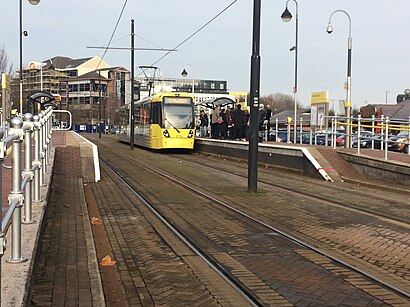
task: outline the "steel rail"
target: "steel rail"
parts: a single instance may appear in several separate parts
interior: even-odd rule
[[[400,223],[400,226],[405,227],[410,229],[410,224],[408,219],[397,217],[392,217],[387,214],[374,210],[370,209],[362,208],[352,205],[347,204],[342,201],[334,200],[330,200],[324,196],[321,196],[317,194],[306,191],[301,190],[277,183],[273,183],[269,181],[258,178],[258,182],[281,189],[285,191],[294,193],[300,195],[306,196],[313,199],[322,201],[325,203],[330,205],[352,210],[363,214],[377,218],[382,218],[391,223],[395,224]],[[213,170],[217,169],[226,173],[244,178],[246,178],[246,176],[236,172],[233,172],[229,170],[216,167],[212,167],[188,160],[184,160],[189,163]],[[407,203],[403,203],[395,202],[399,204],[407,207]],[[336,189],[341,190],[337,187],[333,186],[328,188],[332,189]],[[350,191],[350,193],[357,193],[356,191]],[[397,192],[396,190],[390,190],[393,192]],[[181,160],[181,157],[176,158]]]
[[[137,164],[174,182],[181,186],[183,186],[189,190],[202,196],[218,204],[239,214],[260,225],[265,227],[270,230],[276,232],[289,240],[321,255],[361,275],[406,298],[410,300],[410,293],[391,284],[355,266],[328,253],[285,232],[255,218],[250,215],[203,192],[168,174],[159,169],[142,163],[125,155],[116,153],[124,158]]]
[[[248,301],[251,306],[265,306],[233,277],[219,264],[198,247],[191,239],[180,230],[171,224],[150,202],[129,183],[116,169],[112,164],[106,161],[100,156],[100,161],[110,169],[115,175],[152,213],[186,245],[192,251],[204,261],[216,272],[233,288],[243,297]]]

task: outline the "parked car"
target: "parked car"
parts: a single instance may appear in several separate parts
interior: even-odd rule
[[[394,136],[389,137],[388,142],[388,149],[391,150],[398,151],[406,153],[408,153],[409,149],[409,136],[410,132],[408,131],[401,131],[400,133]]]
[[[325,145],[326,143],[326,134],[317,134],[316,137],[316,144],[319,145]],[[327,145],[330,146],[331,146],[331,136],[332,135],[328,134],[327,139]],[[315,141],[314,136],[312,142],[314,143]]]
[[[382,138],[380,134],[372,136],[367,134],[363,137],[361,137],[360,142],[360,147],[363,148],[372,148],[372,140],[374,145],[373,149],[381,149]],[[352,139],[352,147],[357,148],[358,144],[357,140],[357,136]]]
[[[340,146],[340,147],[345,145],[345,135],[343,134],[341,135],[336,135],[336,146]]]

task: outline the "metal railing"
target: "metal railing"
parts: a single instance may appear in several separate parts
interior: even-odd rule
[[[11,154],[12,187],[8,197],[8,202],[9,206],[3,218],[1,215],[0,249],[0,257],[4,256],[7,247],[6,236],[11,227],[10,256],[6,259],[6,263],[14,264],[21,263],[27,260],[21,253],[21,242],[22,224],[29,224],[33,223],[32,206],[32,202],[41,202],[40,187],[44,185],[44,177],[51,153],[52,117],[53,111],[51,107],[35,116],[29,113],[25,114],[23,118],[19,117],[14,117],[10,122],[10,127],[6,128],[0,126],[0,159],[3,165],[7,156]],[[0,167],[0,210],[3,206],[3,196],[2,167]],[[32,148],[33,134],[34,136],[34,158],[32,154]],[[1,263],[0,265],[0,286],[1,284]],[[22,162],[24,160],[24,170],[22,171]],[[21,148],[24,140],[24,151]],[[24,159],[22,159],[23,153],[24,152]]]
[[[298,137],[295,143],[303,144],[332,146],[334,148],[338,147],[337,137],[345,138],[348,134],[350,143],[347,148],[357,147],[357,153],[360,154],[363,147],[384,151],[384,160],[388,160],[388,152],[397,144],[399,148],[410,156],[410,143],[409,139],[410,131],[410,116],[407,120],[386,117],[382,115],[379,119],[374,116],[370,118],[352,117],[351,116],[349,122],[347,117],[337,115],[331,116],[321,116],[319,127],[310,127],[309,121],[304,121],[300,117],[297,133]],[[281,142],[280,138],[280,134],[285,134],[287,143],[293,143],[292,136],[293,135],[290,123],[285,121],[281,121],[276,118],[274,127],[272,127],[272,131],[268,131],[266,126],[263,136],[264,141],[272,139],[277,142]],[[403,132],[407,132],[407,140],[394,140],[393,138],[397,132]],[[347,134],[345,129],[348,124],[351,128],[350,131],[357,131],[354,133]],[[324,124],[327,119],[329,122],[329,128]]]

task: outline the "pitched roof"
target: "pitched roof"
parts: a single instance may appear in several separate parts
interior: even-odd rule
[[[56,69],[71,69],[75,68],[91,59],[92,59],[92,57],[77,59],[72,59],[68,57],[58,56],[51,58],[51,61],[50,66],[52,66]],[[48,60],[47,59],[48,66],[50,61]],[[46,67],[49,68],[49,66]]]
[[[382,115],[390,117],[388,118],[404,119],[408,119],[410,115],[410,100],[407,100],[395,105],[377,104],[371,105],[376,108],[379,114],[379,116]]]

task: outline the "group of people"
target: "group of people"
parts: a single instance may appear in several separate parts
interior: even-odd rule
[[[244,140],[248,139],[249,133],[249,125],[250,115],[247,110],[242,110],[241,105],[237,104],[235,108],[225,109],[218,106],[215,107],[212,112],[209,120],[208,116],[204,110],[200,110],[200,115],[198,120],[198,124],[200,132],[200,137],[208,137],[208,128],[210,123],[211,132],[210,137],[216,139]],[[261,125],[260,123],[270,119],[271,114],[270,109],[266,110],[263,107],[260,111],[259,130],[261,130]]]

